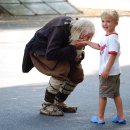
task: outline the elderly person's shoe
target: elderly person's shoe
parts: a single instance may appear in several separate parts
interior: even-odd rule
[[[54,104],[44,104],[43,102],[42,107],[40,110],[40,114],[51,116],[63,116],[64,114],[65,113]]]
[[[67,104],[63,102],[59,102],[55,101],[55,105],[64,112],[67,113],[76,113],[77,111],[77,107],[72,106],[68,106]]]

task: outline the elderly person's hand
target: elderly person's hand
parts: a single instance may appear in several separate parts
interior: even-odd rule
[[[75,61],[78,63],[82,63],[80,62],[84,59],[85,55],[85,52],[82,50],[81,54],[76,56]]]

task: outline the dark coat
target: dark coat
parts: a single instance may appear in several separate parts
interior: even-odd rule
[[[55,18],[49,22],[43,27],[37,31],[36,32],[34,36],[27,44],[24,51],[23,61],[22,66],[22,71],[25,72],[23,73],[28,72],[34,67],[30,57],[30,54],[34,54],[40,56],[44,56],[49,60],[64,61],[68,61],[73,64],[75,61],[76,53],[76,49],[74,46],[70,45],[69,46],[70,28],[71,28],[70,25],[71,18],[66,16],[60,16]]]

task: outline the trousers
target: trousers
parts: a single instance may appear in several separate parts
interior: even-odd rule
[[[72,67],[68,61],[58,61],[46,60],[48,59],[43,56],[39,56],[31,55],[30,54],[32,62],[34,66],[37,70],[43,74],[48,75],[46,76],[51,76],[49,82],[48,86],[45,93],[45,101],[50,102],[54,102],[55,99],[60,102],[61,102],[65,101],[68,96],[74,90],[78,83],[82,82],[84,78],[84,74],[83,69],[81,64],[78,64]]]

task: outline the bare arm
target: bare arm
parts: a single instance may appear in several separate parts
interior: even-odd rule
[[[100,48],[98,44],[93,42],[88,41],[84,41],[86,42],[86,45],[88,45],[93,48],[99,50],[100,50]]]
[[[98,44],[93,42],[87,41],[77,41],[79,40],[75,41],[76,42],[72,44],[77,48],[78,49],[79,49],[86,46],[87,45],[88,45],[93,48],[99,50],[100,50],[100,48]]]
[[[105,69],[104,70],[101,75],[103,78],[107,78],[112,67],[114,63],[116,58],[116,54],[111,54]]]

